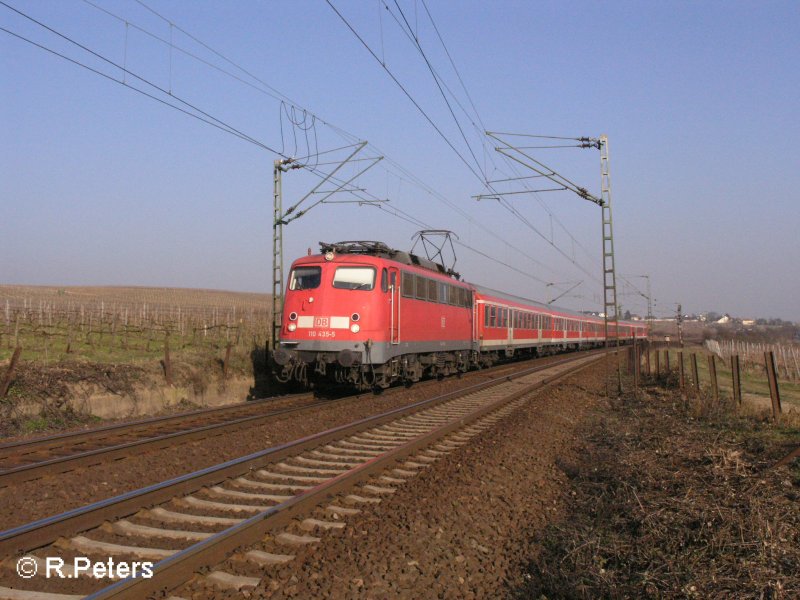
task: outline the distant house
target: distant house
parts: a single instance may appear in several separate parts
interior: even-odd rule
[[[742,326],[745,327],[751,327],[755,326],[756,322],[755,319],[742,319]]]
[[[732,320],[730,316],[731,315],[726,314],[714,322],[714,323],[719,324],[727,324],[731,322]]]

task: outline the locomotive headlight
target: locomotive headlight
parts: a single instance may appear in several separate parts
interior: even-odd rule
[[[289,315],[289,320],[292,321],[296,321],[298,317],[297,313],[295,312],[291,312]]]
[[[296,325],[295,323],[289,323],[287,327],[288,331],[293,332],[295,331],[297,326]]]
[[[326,261],[332,261],[334,258],[334,252],[330,251],[329,251],[324,254]]]
[[[356,322],[360,320],[360,315],[357,313],[353,313],[351,316],[351,320],[354,322]]]
[[[357,324],[352,324],[350,328],[351,332],[354,333],[358,333],[360,330],[360,326]]]

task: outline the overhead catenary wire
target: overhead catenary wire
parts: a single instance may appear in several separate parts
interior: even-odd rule
[[[53,28],[31,19],[39,25],[121,71],[123,75],[135,79],[165,95],[170,100],[166,100],[102,71],[37,42],[4,28],[4,32],[49,53],[90,71],[104,78],[115,82],[169,107],[217,128],[279,156],[287,157],[282,152],[234,127],[174,94],[150,81],[146,78],[133,72],[126,64],[120,65],[72,39],[60,33]],[[545,265],[510,245],[500,236],[493,234],[498,239],[504,242],[506,246],[519,252],[529,260],[549,269],[549,265]],[[393,167],[400,173],[393,172],[393,176],[402,177],[411,174],[392,160]],[[428,185],[412,175],[408,180],[424,189],[433,190]],[[323,177],[327,175],[314,168],[305,169],[318,176]],[[0,2],[4,6],[28,18],[28,16],[12,7],[5,2]],[[472,217],[464,213],[470,222],[482,225]],[[544,281],[526,272],[525,276],[540,281]],[[509,264],[497,259],[497,263],[512,268]],[[437,192],[433,195],[440,199],[447,199]],[[488,254],[475,250],[480,254],[489,258]],[[181,27],[176,26],[177,30],[184,31]],[[328,121],[319,120],[330,126]],[[452,201],[449,206],[456,207]],[[513,268],[517,272],[521,271],[517,268]],[[339,128],[332,127],[341,132]]]
[[[386,72],[395,83],[445,142],[479,181],[483,181],[482,177],[473,167],[449,139],[434,122],[428,114],[388,67],[383,63],[372,48],[366,42],[350,23],[338,10],[332,3],[331,0],[324,0],[342,21],[369,53]]]

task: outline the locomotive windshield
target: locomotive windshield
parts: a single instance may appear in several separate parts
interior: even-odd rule
[[[319,287],[321,280],[321,267],[298,267],[293,269],[290,277],[289,290],[300,290],[313,289]]]
[[[333,288],[356,290],[372,290],[374,287],[376,272],[374,268],[368,267],[339,267],[336,270],[333,280]]]

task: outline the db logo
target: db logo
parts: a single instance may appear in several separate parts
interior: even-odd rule
[[[329,327],[329,317],[316,317],[314,322],[314,326],[317,327],[325,327],[325,328]]]
[[[25,579],[33,578],[37,574],[38,566],[37,560],[33,557],[28,556],[20,558],[17,562],[16,569],[19,576]]]

